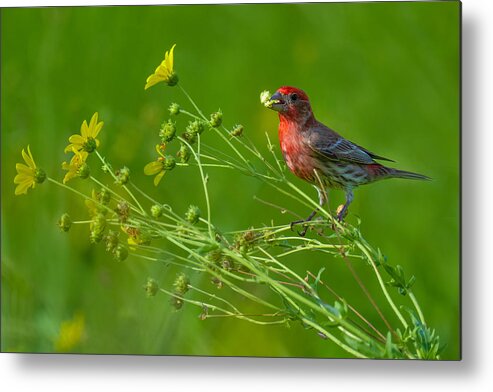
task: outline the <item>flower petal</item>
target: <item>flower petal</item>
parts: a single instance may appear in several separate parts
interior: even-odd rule
[[[88,132],[88,136],[95,137],[94,133],[96,128],[98,117],[98,112],[95,112],[92,117],[90,121]]]
[[[86,120],[84,120],[81,126],[80,132],[81,136],[85,139],[87,139],[88,135],[88,125]]]
[[[164,169],[163,171],[160,172],[154,179],[154,185],[157,186],[158,186],[161,180],[165,173]]]
[[[35,169],[36,167],[36,166],[32,157],[29,146],[27,148],[28,152],[27,154],[23,148],[22,151],[22,155],[24,160],[29,167]]]
[[[169,72],[171,73],[173,71],[174,61],[174,49],[176,45],[175,43],[170,50],[169,52],[168,61],[167,67]]]
[[[34,174],[34,170],[24,164],[20,163],[16,163],[16,169],[19,174],[23,174],[27,176],[33,176]]]
[[[101,130],[104,124],[104,122],[99,122],[96,126],[93,132],[93,138],[96,138]]]
[[[31,185],[32,186],[34,187],[34,182],[28,181],[24,181],[26,182],[23,182],[18,185],[17,186],[15,190],[15,195],[26,194],[27,194],[27,191]]]
[[[161,162],[159,161],[155,161],[148,163],[144,168],[144,173],[147,175],[154,175],[158,173],[162,170],[163,166]]]
[[[147,89],[162,81],[164,81],[164,79],[163,77],[156,74],[153,74],[149,76],[146,81],[145,89]]]
[[[16,184],[20,184],[27,181],[32,181],[32,177],[28,176],[24,174],[17,174],[14,178],[14,183]]]
[[[86,140],[83,136],[76,134],[69,136],[69,142],[75,145],[82,147],[82,146],[86,141]]]
[[[64,184],[76,176],[76,171],[74,167],[72,165],[69,170],[64,177],[63,182]]]

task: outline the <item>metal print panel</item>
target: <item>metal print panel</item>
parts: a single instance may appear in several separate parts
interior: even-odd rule
[[[1,351],[7,352],[402,359],[460,360],[459,275],[460,2],[423,2],[35,8],[1,9],[2,317]]]

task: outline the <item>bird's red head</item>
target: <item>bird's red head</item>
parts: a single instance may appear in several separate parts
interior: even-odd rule
[[[270,106],[274,110],[278,112],[280,117],[294,121],[301,120],[313,116],[308,96],[306,94],[303,90],[294,87],[284,86],[279,88],[271,98],[272,101],[278,101]]]

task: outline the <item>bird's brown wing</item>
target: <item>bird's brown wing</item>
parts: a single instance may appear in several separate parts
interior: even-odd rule
[[[378,160],[382,160],[391,162],[395,162],[394,160],[384,157],[378,155],[360,146],[355,145],[365,152],[372,158]],[[352,144],[356,145],[354,143]]]
[[[377,155],[357,145],[342,137],[334,131],[320,123],[320,126],[308,136],[308,144],[313,151],[324,156],[329,159],[334,160],[341,160],[354,163],[365,164],[372,164],[376,163],[374,159],[391,161],[391,160]]]

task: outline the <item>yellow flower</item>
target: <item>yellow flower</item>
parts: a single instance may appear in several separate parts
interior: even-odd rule
[[[166,171],[172,170],[176,165],[176,161],[174,157],[170,156],[165,156],[162,152],[166,146],[164,144],[156,145],[156,150],[159,156],[156,161],[151,162],[147,164],[144,168],[144,174],[151,176],[156,175],[154,179],[154,185],[157,186],[160,182]]]
[[[65,152],[71,152],[74,148],[78,151],[85,151],[89,153],[93,152],[99,145],[100,143],[97,137],[103,126],[104,122],[98,122],[98,113],[96,112],[92,117],[90,122],[88,126],[86,119],[81,126],[80,134],[75,134],[70,136],[69,139],[70,144],[65,148]]]
[[[28,145],[27,150],[27,154],[23,148],[22,151],[22,156],[26,164],[20,163],[16,163],[17,174],[14,179],[14,183],[17,184],[15,191],[15,195],[26,194],[30,187],[35,188],[36,183],[40,184],[46,179],[46,175],[44,171],[36,166],[29,147]]]
[[[162,81],[166,83],[170,86],[175,86],[178,82],[178,77],[173,68],[173,56],[174,58],[173,52],[176,45],[175,43],[170,51],[165,53],[165,58],[162,62],[156,69],[154,73],[147,78],[146,82],[145,89],[147,89]]]
[[[157,187],[165,173],[165,171],[163,166],[164,158],[160,156],[157,160],[149,163],[144,167],[144,173],[149,176],[156,175],[154,179],[154,185]]]
[[[85,320],[82,314],[78,313],[70,320],[62,321],[59,334],[55,342],[55,350],[60,352],[64,352],[71,351],[75,347],[83,340],[85,333]]]
[[[89,153],[85,151],[81,150],[81,151],[76,150],[76,147],[72,147],[72,151],[74,152],[74,155],[69,163],[65,162],[62,163],[62,169],[68,171],[65,176],[63,180],[64,184],[73,178],[77,177],[86,178],[89,176],[89,168],[86,162]]]

